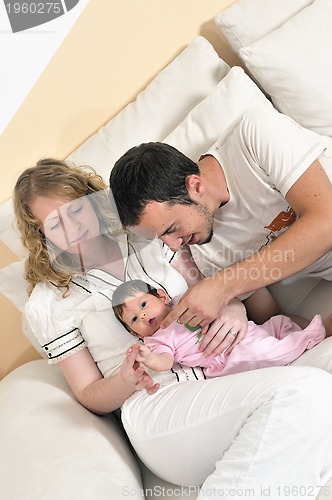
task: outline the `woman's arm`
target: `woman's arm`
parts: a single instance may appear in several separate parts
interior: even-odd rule
[[[279,305],[270,292],[267,288],[261,288],[255,292],[249,297],[244,301],[245,306],[247,310],[249,318],[253,320],[256,324],[262,324],[273,316],[283,314],[287,316],[298,325],[303,329],[307,327],[309,323],[307,319],[291,314],[285,314],[282,310]]]
[[[282,314],[281,309],[279,305],[274,298],[268,289],[264,287],[256,291],[247,298],[243,302],[246,308],[249,319],[253,321],[257,324],[261,324],[263,323],[273,316],[280,314]]]
[[[159,384],[154,384],[151,378],[138,363],[136,359],[138,352],[138,348],[133,348],[130,353],[126,355],[118,374],[111,377],[104,378],[98,368],[87,348],[84,349],[70,356],[59,363],[59,367],[77,400],[85,407],[92,412],[100,415],[108,413],[115,410],[121,406],[127,398],[137,390],[147,389],[150,394],[155,392],[159,389]]]

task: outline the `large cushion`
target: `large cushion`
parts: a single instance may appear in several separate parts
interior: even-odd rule
[[[98,417],[78,404],[57,367],[48,365],[47,360],[38,360],[23,365],[9,374],[0,382],[0,499],[24,499],[28,500],[91,499],[106,500],[122,498],[125,491],[135,491],[135,498],[143,500],[142,485],[139,467],[130,450],[127,440],[113,415]]]
[[[22,259],[28,254],[24,248],[18,235],[18,232],[16,226],[13,209],[12,199],[10,199],[0,204],[0,240],[4,242],[12,252],[16,255],[21,259]]]
[[[254,42],[280,26],[303,8],[311,4],[313,0],[237,0],[228,7],[216,14],[215,19],[216,24],[223,34],[234,51],[238,53],[241,48]]]
[[[178,149],[195,161],[215,143],[220,136],[226,134],[234,121],[250,107],[272,106],[270,102],[259,89],[257,86],[240,67],[234,66],[229,72],[217,85],[214,90],[189,113],[184,120],[164,141],[170,144]]]
[[[278,110],[290,116],[300,124],[323,135],[332,136],[332,58],[327,56],[332,46],[332,0],[316,0],[313,4],[308,6],[290,19],[279,28],[253,43],[240,49],[239,54],[253,76],[262,88],[271,96],[273,103]]]

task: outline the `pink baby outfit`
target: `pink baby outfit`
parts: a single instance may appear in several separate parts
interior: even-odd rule
[[[199,330],[192,332],[183,325],[175,322],[165,329],[159,329],[152,337],[145,337],[144,342],[155,354],[168,353],[174,357],[174,361],[190,366],[200,366],[204,368],[204,372],[207,377],[212,377],[237,373],[265,367],[287,365],[300,356],[304,351],[313,347],[325,338],[326,333],[320,316],[316,315],[308,326],[303,330],[286,316],[279,315],[273,317],[260,326],[249,320],[247,334],[243,340],[235,346],[230,354],[221,353],[217,356],[211,356],[207,358],[199,351],[197,337]]]

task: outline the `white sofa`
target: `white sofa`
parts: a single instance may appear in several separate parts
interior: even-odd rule
[[[57,367],[43,359],[30,362],[16,369],[0,382],[0,498],[6,500],[100,500],[107,499],[118,500],[124,497],[144,499],[169,498],[197,498],[197,490],[169,484],[156,477],[139,462],[123,432],[118,412],[104,417],[95,416],[77,403]],[[145,141],[165,141],[175,146],[195,160],[224,132],[241,113],[251,106],[272,106],[271,102],[247,74],[239,67],[231,68],[221,60],[208,41],[199,36],[170,64],[162,71],[136,99],[70,155],[69,160],[79,163],[92,164],[107,182],[113,162],[130,147]],[[274,0],[240,0],[216,17],[216,21],[229,41],[245,62],[247,53],[243,48],[259,41],[264,48],[264,37],[277,36],[276,31],[291,22],[316,3],[330,8],[331,0],[302,1],[282,2],[284,13],[282,17],[278,6],[278,24],[269,16]],[[286,312],[294,312],[310,318],[318,312],[325,316],[331,312],[330,301],[332,285],[324,281],[296,277],[270,287]],[[0,271],[0,289],[22,312],[27,298],[23,271],[24,253],[14,227],[11,200],[0,206],[0,237],[18,256],[17,262]],[[241,23],[241,19],[255,19],[255,7],[261,9],[266,7],[265,32],[250,38],[255,22]],[[23,330],[35,347],[40,351],[23,318]],[[319,498],[332,498],[332,483],[321,493]],[[332,136],[331,129],[323,119],[321,133]],[[259,84],[259,72],[251,65],[250,70]],[[273,95],[273,88],[264,91]],[[285,101],[276,99],[276,106]],[[306,109],[303,116],[309,116]],[[312,127],[317,129],[316,121]]]

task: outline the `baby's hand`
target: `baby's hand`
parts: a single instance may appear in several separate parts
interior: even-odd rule
[[[127,351],[127,355],[129,355],[134,352],[135,352],[135,357],[136,361],[143,363],[149,356],[151,353],[150,348],[142,343],[143,342],[138,342],[133,344],[132,344]]]
[[[128,383],[133,386],[135,390],[140,390],[145,389],[148,394],[151,395],[155,393],[159,389],[160,385],[155,383],[149,374],[145,371],[143,366],[141,366],[138,359],[141,343],[136,343],[131,345],[127,351],[124,361],[121,366],[120,371],[120,376]]]
[[[151,358],[151,351],[149,347],[142,343],[140,343],[139,347],[139,351],[136,358],[138,362],[145,363]]]

